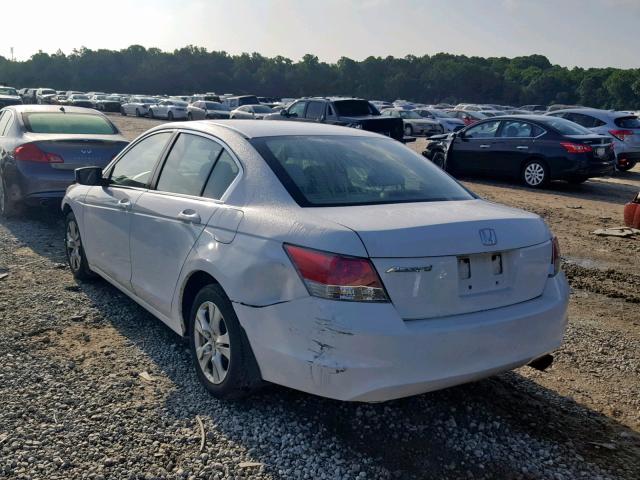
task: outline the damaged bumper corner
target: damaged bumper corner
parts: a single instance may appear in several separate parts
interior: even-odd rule
[[[443,318],[406,321],[399,317],[393,305],[340,302],[309,297],[260,308],[236,303],[234,306],[257,359],[264,380],[321,396],[350,401],[379,402],[439,389],[479,379],[524,365],[556,348],[561,344],[567,320],[567,285],[562,274],[548,281],[542,296],[519,304],[492,310]]]

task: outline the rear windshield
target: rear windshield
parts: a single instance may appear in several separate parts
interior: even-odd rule
[[[339,101],[335,101],[334,104],[339,116],[360,116],[377,115],[378,113],[372,105],[367,100],[343,100]]]
[[[468,200],[475,197],[433,164],[400,143],[390,139],[365,137],[337,136],[284,136],[259,138],[252,142],[299,205],[304,206],[335,206],[456,200]]]
[[[257,105],[252,107],[254,112],[259,113],[272,113],[273,111],[273,109],[267,106],[259,105]]]
[[[549,126],[557,131],[561,134],[566,135],[583,135],[592,134],[593,132],[578,124],[568,120],[554,116],[550,116],[546,119],[540,122]]]
[[[628,117],[620,117],[615,119],[614,122],[618,127],[636,129],[640,128],[640,120],[635,116],[630,116]]]
[[[0,95],[18,96],[16,95],[18,95],[17,91],[13,88],[7,87],[0,87]]]
[[[225,106],[220,103],[214,102],[205,102],[206,108],[209,110],[217,110],[228,111],[229,109]]]
[[[256,96],[248,96],[244,97],[239,97],[238,100],[238,104],[239,106],[246,105],[256,105],[260,103],[257,98]]]
[[[106,119],[100,115],[54,112],[34,112],[23,114],[23,120],[27,131],[35,133],[62,134],[83,134],[110,135],[118,133],[117,129]]]

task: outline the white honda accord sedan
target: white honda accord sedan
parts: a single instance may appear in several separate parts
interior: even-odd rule
[[[66,221],[66,248],[71,269],[79,280],[98,273],[189,341],[197,376],[212,394],[223,399],[241,396],[266,381],[335,399],[363,401],[384,401],[472,381],[536,361],[561,345],[567,320],[568,285],[559,267],[559,246],[539,216],[482,200],[419,155],[393,139],[361,130],[313,123],[222,120],[167,124],[151,129],[131,143],[104,169],[80,168],[62,203]]]

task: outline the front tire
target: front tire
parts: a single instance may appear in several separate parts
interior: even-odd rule
[[[404,132],[405,136],[413,136],[413,129],[411,125],[406,125],[404,128]]]
[[[437,151],[433,154],[432,161],[433,163],[441,169],[446,171],[446,157],[443,151]]]
[[[148,112],[149,118],[153,119],[154,118],[155,118],[153,111],[154,110],[149,109]]]
[[[79,280],[88,280],[94,277],[94,274],[89,267],[84,250],[81,238],[79,227],[77,221],[73,212],[69,212],[65,218],[65,250],[69,266],[75,278]]]
[[[137,107],[135,111],[136,117],[140,117],[142,116],[139,109]]]
[[[172,112],[168,112],[167,117],[167,118],[169,121],[173,121],[174,119],[173,113]]]
[[[196,296],[192,305],[189,320],[188,329],[191,354],[196,373],[200,381],[213,396],[222,399],[236,399],[250,394],[261,382],[259,370],[245,333],[240,325],[231,303],[219,285],[211,284],[202,288]]]
[[[549,183],[549,172],[548,168],[544,162],[536,159],[537,160],[532,160],[526,163],[521,172],[521,179],[526,186],[533,188],[541,188],[545,186]]]
[[[120,112],[122,116],[127,116],[126,112],[124,108],[122,108],[121,107]]]

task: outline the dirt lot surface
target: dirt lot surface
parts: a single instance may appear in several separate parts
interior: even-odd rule
[[[593,229],[621,225],[623,204],[640,188],[640,169],[610,179],[594,180],[577,187],[559,183],[539,192],[505,182],[482,179],[462,179],[469,188],[487,199],[532,211],[544,217],[561,241],[565,271],[573,288],[566,342],[555,354],[555,364],[543,374],[526,367],[479,382],[403,400],[374,405],[339,403],[276,387],[269,388],[241,403],[224,403],[209,397],[198,384],[183,342],[157,320],[102,280],[77,285],[64,262],[62,221],[53,211],[30,210],[24,218],[0,221],[0,478],[59,479],[79,478],[102,479],[230,479],[234,478],[305,479],[457,479],[464,478],[509,479],[640,478],[640,237],[628,239],[593,236]],[[114,116],[113,120],[130,139],[160,121]],[[420,152],[425,142],[421,139],[411,146]]]

